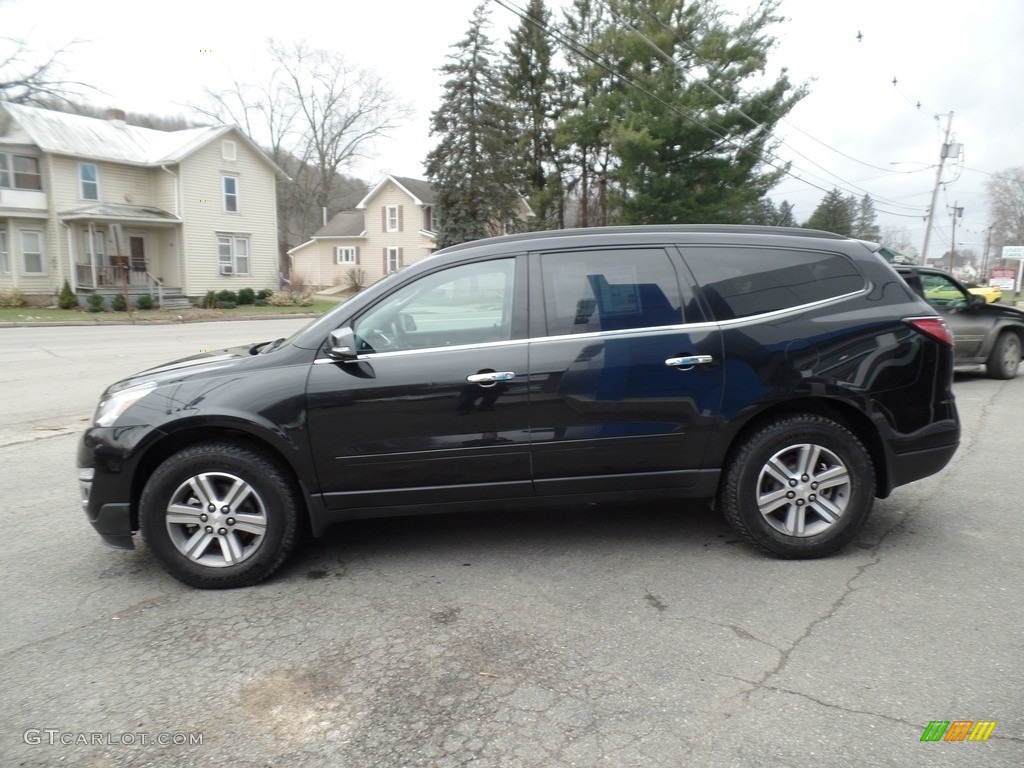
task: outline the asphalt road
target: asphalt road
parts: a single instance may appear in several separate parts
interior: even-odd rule
[[[1013,766],[1024,765],[1024,530],[1020,492],[1024,374],[1009,383],[960,374],[955,385],[964,425],[964,444],[949,468],[880,502],[858,542],[837,557],[807,562],[774,561],[740,544],[719,517],[705,509],[662,506],[572,509],[357,522],[307,546],[273,579],[257,587],[223,592],[190,590],[168,577],[143,552],[105,549],[80,511],[74,467],[75,442],[103,386],[121,375],[184,354],[288,334],[301,323],[293,320],[146,327],[0,328],[0,452],[5,526],[0,545],[0,766],[307,766],[382,767],[743,766]],[[925,727],[933,721],[997,721],[987,742],[921,742]]]

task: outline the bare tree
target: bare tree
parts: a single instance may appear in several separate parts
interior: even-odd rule
[[[1009,169],[992,177],[986,186],[993,221],[992,244],[998,247],[1004,245],[1024,245],[1024,166]]]
[[[0,35],[0,102],[49,106],[55,102],[64,103],[80,97],[82,90],[96,90],[91,86],[68,78],[61,59],[75,46],[83,42],[76,39],[57,49],[41,53],[36,51],[22,38]]]
[[[257,85],[238,82],[224,92],[207,91],[209,106],[192,108],[210,118],[238,125],[254,142],[266,148],[271,158],[292,178],[290,182],[279,185],[279,210],[284,248],[299,243],[320,226],[324,210],[329,215],[355,204],[365,191],[365,186],[345,175],[359,160],[370,157],[376,140],[389,134],[411,111],[396,100],[387,84],[375,72],[352,65],[340,53],[309,47],[304,41],[288,45],[269,40],[267,44],[273,70],[267,82]]]

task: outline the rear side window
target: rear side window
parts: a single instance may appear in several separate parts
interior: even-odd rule
[[[850,260],[838,254],[813,251],[747,247],[686,249],[686,259],[698,282],[716,319],[727,320],[787,309],[856,292],[864,288],[864,279]]]
[[[611,249],[603,250],[541,254],[540,259],[548,335],[562,335],[674,325],[684,322],[677,274],[666,252],[661,249]]]

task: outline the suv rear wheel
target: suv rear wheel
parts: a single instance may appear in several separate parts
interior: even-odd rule
[[[172,455],[152,473],[140,498],[140,531],[155,559],[174,577],[189,585],[202,588],[229,588],[256,584],[276,570],[294,548],[297,536],[298,505],[296,493],[286,474],[267,456],[246,446],[230,443],[209,443],[192,446]]]
[[[748,541],[778,556],[788,558],[810,558],[828,555],[849,543],[858,533],[870,514],[875,494],[874,467],[864,446],[850,431],[833,421],[815,415],[801,415],[773,421],[754,432],[733,456],[725,471],[720,500],[726,520]]]

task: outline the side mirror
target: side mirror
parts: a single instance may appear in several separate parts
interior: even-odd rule
[[[968,303],[968,307],[977,307],[985,305],[987,303],[984,297],[979,295],[971,294]]]
[[[340,361],[352,361],[357,359],[357,344],[355,335],[353,331],[350,327],[344,327],[331,332],[329,335],[327,353],[333,359]]]

